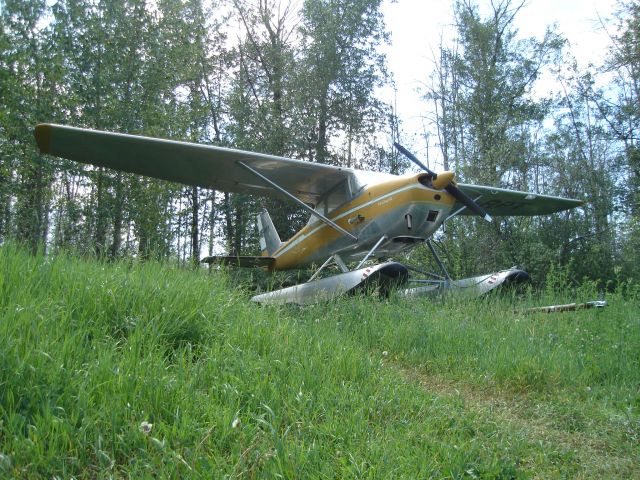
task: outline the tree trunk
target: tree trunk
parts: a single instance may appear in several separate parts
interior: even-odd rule
[[[318,119],[318,133],[316,145],[316,161],[319,163],[326,163],[327,157],[327,133],[328,111],[327,100],[324,96],[320,98],[320,109]]]
[[[120,252],[122,238],[123,210],[123,186],[122,175],[118,173],[115,180],[116,184],[115,191],[115,196],[113,218],[113,240],[109,248],[108,254],[111,259],[117,258]]]
[[[96,222],[94,239],[96,256],[100,258],[104,255],[106,246],[107,218],[105,200],[105,175],[103,167],[98,167],[96,201],[96,209],[95,214]]]
[[[43,237],[45,217],[43,169],[42,163],[37,159],[32,159],[25,170],[22,188],[23,188],[22,200],[19,200],[22,207],[18,209],[17,216],[17,231],[18,239],[26,243],[33,254],[37,253],[38,248],[44,239]]]
[[[233,239],[235,238],[234,225],[233,227],[231,202],[229,193],[225,192],[224,195],[224,201],[223,206],[225,215],[226,225],[226,229],[227,249],[229,254],[232,255],[238,253],[233,251],[234,245]]]
[[[191,205],[192,209],[191,228],[191,249],[192,261],[197,267],[200,257],[200,250],[199,227],[198,221],[199,209],[199,200],[198,187],[191,187]]]

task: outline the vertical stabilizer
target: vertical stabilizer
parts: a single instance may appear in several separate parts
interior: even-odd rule
[[[282,244],[281,240],[266,209],[263,209],[257,216],[257,222],[260,239],[260,243],[261,251],[263,256],[271,256]]]

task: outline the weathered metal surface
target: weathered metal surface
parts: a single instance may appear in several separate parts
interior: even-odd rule
[[[254,296],[251,300],[263,304],[284,304],[289,303],[304,305],[330,300],[340,295],[364,289],[376,287],[385,295],[394,285],[401,285],[407,282],[408,270],[402,265],[396,262],[386,262],[381,264],[363,268],[294,286]]]
[[[574,303],[559,305],[555,305],[538,307],[534,307],[522,310],[517,310],[513,313],[529,314],[536,313],[552,313],[563,312],[594,308],[602,308],[607,306],[607,301],[589,301],[591,302],[579,303]]]
[[[406,267],[396,262],[387,262],[377,265],[363,268],[349,272],[254,296],[251,300],[263,304],[283,304],[290,303],[303,305],[329,301],[338,296],[374,287],[378,288],[386,295],[390,289],[400,287],[406,283],[408,278],[408,271]],[[454,295],[480,296],[504,284],[517,284],[529,279],[529,275],[521,270],[513,268],[486,275],[451,281],[434,281],[425,286],[398,290],[397,294],[403,297],[415,297],[439,295],[444,293]]]
[[[490,274],[477,276],[464,279],[447,281],[431,281],[428,285],[401,290],[398,294],[405,297],[414,297],[438,295],[444,293],[454,295],[480,296],[504,284],[517,284],[528,280],[529,276],[525,271],[514,268],[512,268]]]

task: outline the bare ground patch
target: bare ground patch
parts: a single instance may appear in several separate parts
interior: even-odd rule
[[[554,418],[539,414],[538,404],[526,394],[511,394],[497,389],[493,386],[480,387],[459,382],[434,374],[422,372],[414,367],[390,362],[386,364],[397,371],[399,375],[407,381],[419,383],[424,389],[435,395],[460,401],[464,408],[482,417],[498,423],[530,443],[556,448],[560,451],[572,453],[580,464],[575,478],[640,478],[640,464],[637,457],[625,455],[616,445],[617,441],[607,437],[605,432],[598,430],[586,432],[567,431],[557,426]],[[532,458],[523,459],[527,468],[535,470],[539,463]],[[546,472],[539,472],[536,476],[540,478],[548,478]]]

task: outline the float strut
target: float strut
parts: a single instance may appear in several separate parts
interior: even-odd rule
[[[433,255],[438,265],[442,271],[446,279],[447,283],[451,281],[452,280],[445,267],[443,263],[439,257],[436,251],[431,242],[431,240],[427,240],[426,242],[428,247]]]
[[[373,247],[361,261],[356,268],[356,270],[360,268],[365,262],[373,253],[384,240],[386,240],[387,236],[383,235]]]
[[[308,282],[309,282],[313,281],[328,264],[333,260],[333,256],[330,256],[320,267],[307,281]]]

